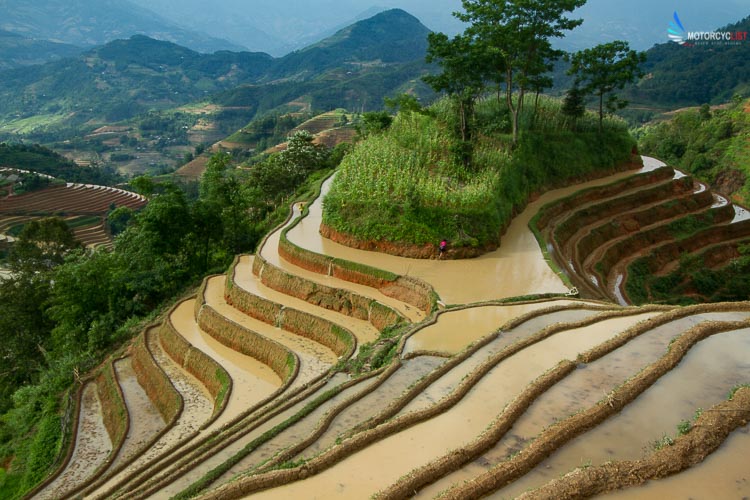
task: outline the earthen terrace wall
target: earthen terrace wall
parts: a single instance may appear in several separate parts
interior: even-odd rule
[[[138,382],[144,389],[146,393],[166,422],[172,422],[174,418],[182,412],[184,402],[165,373],[155,362],[146,344],[147,331],[137,337],[130,349],[132,365]]]
[[[288,331],[310,339],[328,347],[339,356],[349,358],[356,348],[356,340],[352,332],[326,319],[282,305],[255,295],[235,284],[234,277],[239,260],[237,257],[228,271],[225,288],[225,298],[229,304],[244,313],[266,323],[280,327]]]

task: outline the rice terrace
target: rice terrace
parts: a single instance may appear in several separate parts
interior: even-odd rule
[[[654,159],[645,158],[643,166],[543,194],[512,220],[499,249],[470,260],[413,259],[345,247],[319,235],[323,197],[332,181],[323,182],[321,196],[307,206],[295,203],[287,222],[269,235],[256,255],[239,255],[225,275],[207,277],[197,293],[174,306],[162,322],[144,331],[123,356],[105,364],[79,387],[77,436],[58,472],[33,492],[33,498],[239,498],[253,494],[265,498],[401,498],[410,496],[558,498],[591,495],[626,487],[618,496],[660,496],[664,481],[641,482],[677,473],[665,481],[694,495],[740,497],[750,492],[744,465],[750,413],[750,392],[747,388],[750,305],[742,301],[688,306],[628,305],[632,265],[645,257],[654,278],[675,269],[674,245],[682,245],[698,256],[717,244],[730,249],[749,236],[750,224],[729,201]],[[711,224],[677,240],[670,228],[686,216],[710,220]],[[578,298],[545,260],[534,233],[560,267],[565,267],[584,299]],[[638,219],[641,231],[616,230]],[[714,259],[713,268],[731,265],[731,250],[724,261]]]
[[[139,34],[42,65],[0,70],[0,119],[39,121],[45,112],[62,120],[0,141],[0,325],[0,500],[115,499],[573,499],[750,498],[750,108],[746,45],[684,47],[669,41],[642,53],[617,39],[566,55],[553,44],[583,23],[571,16],[586,0],[463,0],[457,17],[466,30],[449,38],[401,9],[379,12],[302,49],[289,45],[297,18],[288,12],[279,20],[288,54],[278,57],[233,45],[208,53]],[[61,16],[53,22],[89,33],[83,18]],[[134,160],[150,165],[143,176],[117,169]],[[97,161],[83,166],[68,159],[91,153]],[[726,29],[744,33],[750,17]],[[237,12],[233,21],[245,31],[249,22]]]

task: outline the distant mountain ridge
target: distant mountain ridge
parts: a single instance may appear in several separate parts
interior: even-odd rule
[[[40,64],[78,55],[84,50],[80,48],[69,44],[56,43],[43,40],[36,40],[0,29],[0,70],[9,69],[24,66]]]
[[[154,38],[173,42],[203,52],[213,52],[219,50],[243,50],[243,46],[195,31],[182,28],[154,13],[127,0],[0,0],[0,29],[29,38],[86,47],[97,46],[119,38],[126,38],[134,34],[143,34]]]
[[[213,54],[202,54],[175,44],[137,35],[125,40],[118,40],[88,51],[77,57],[21,69],[0,72],[0,120],[21,120],[37,116],[54,116],[68,124],[120,121],[152,109],[165,109],[207,98],[218,93],[222,104],[250,109],[269,109],[304,95],[314,95],[321,109],[338,107],[341,100],[362,107],[380,107],[384,95],[419,84],[419,78],[427,69],[424,58],[428,30],[414,16],[396,9],[381,13],[341,30],[331,37],[306,49],[275,60],[265,53],[219,51]]]

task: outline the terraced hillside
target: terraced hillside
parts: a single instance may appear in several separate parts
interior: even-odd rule
[[[146,203],[146,199],[142,196],[132,192],[112,187],[68,183],[20,195],[13,195],[0,198],[0,235],[4,235],[8,240],[13,238],[6,233],[26,222],[34,219],[56,215],[63,217],[73,229],[77,239],[88,247],[96,247],[100,246],[111,247],[112,239],[105,223],[107,213],[114,207],[128,207],[134,209],[142,208]]]
[[[680,217],[667,209],[671,199],[697,216],[713,213],[711,227],[727,225],[734,217],[685,179],[647,160],[646,168],[547,193],[531,204],[510,224],[500,249],[475,260],[457,261],[407,259],[343,247],[320,236],[321,198],[307,207],[295,203],[288,222],[267,237],[257,255],[240,255],[225,275],[207,277],[196,294],[174,306],[161,323],[146,330],[121,358],[110,360],[81,383],[78,400],[78,432],[60,469],[33,493],[33,498],[218,498],[392,498],[445,496],[449,498],[505,497],[562,498],[590,496],[679,472],[670,488],[686,487],[692,495],[731,498],[750,495],[746,464],[750,413],[750,369],[750,302],[734,302],[683,307],[670,305],[622,306],[604,299],[604,286],[579,289],[600,298],[578,299],[548,266],[528,223],[543,205],[543,233],[555,238],[550,250],[565,252],[584,237],[577,230],[596,226],[583,216],[587,203],[606,204],[612,217],[639,211],[615,206],[660,207],[664,220]],[[641,498],[649,492],[630,488],[623,493]],[[636,192],[645,197],[636,203],[628,198]]]
[[[356,134],[356,129],[350,122],[352,115],[343,110],[335,110],[320,114],[304,122],[295,128],[290,132],[290,136],[300,131],[305,131],[310,133],[314,138],[314,143],[323,145],[332,148],[341,143],[346,142],[352,142]],[[284,142],[265,151],[265,153],[270,153],[282,151],[287,148],[287,143]]]
[[[700,258],[700,265],[719,271],[737,265],[742,247],[750,243],[750,218],[745,208],[730,203],[724,196],[711,193],[705,185],[684,174],[655,161],[653,169],[609,186],[585,190],[545,206],[533,223],[553,249],[558,265],[566,271],[585,295],[625,304],[659,301],[679,296],[681,301],[701,302],[717,300],[717,295],[733,292],[720,285],[701,284],[695,270],[686,267]]]

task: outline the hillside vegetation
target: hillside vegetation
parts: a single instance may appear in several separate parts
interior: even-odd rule
[[[710,109],[708,105],[679,112],[670,120],[648,125],[639,131],[641,135],[639,142],[640,149],[645,153],[658,157],[670,164],[677,166],[709,184],[716,190],[745,206],[750,206],[750,141],[750,101],[738,98],[723,107]]]
[[[748,50],[748,41],[718,44],[700,44],[693,46],[682,46],[672,42],[656,45],[647,51],[647,60],[643,67],[646,76],[635,85],[629,88],[628,97],[635,103],[670,108],[700,105],[704,103],[719,104],[727,101],[735,94],[747,95],[750,88],[747,76],[750,72],[750,60],[747,56]],[[738,22],[719,29],[719,31],[746,32],[750,31],[750,16]]]
[[[596,117],[589,114],[577,122],[561,114],[561,101],[542,97],[535,115],[533,106],[528,106],[522,118],[526,131],[515,150],[510,147],[508,111],[491,98],[478,103],[476,111],[478,138],[470,164],[466,167],[457,153],[460,143],[451,132],[455,118],[448,100],[441,100],[425,112],[401,112],[388,131],[373,135],[356,146],[345,159],[325,201],[324,224],[359,241],[384,240],[403,247],[433,245],[447,237],[452,248],[484,249],[497,246],[501,232],[532,194],[569,181],[608,170],[629,160],[634,143],[622,122],[609,118],[602,134],[598,135]]]

